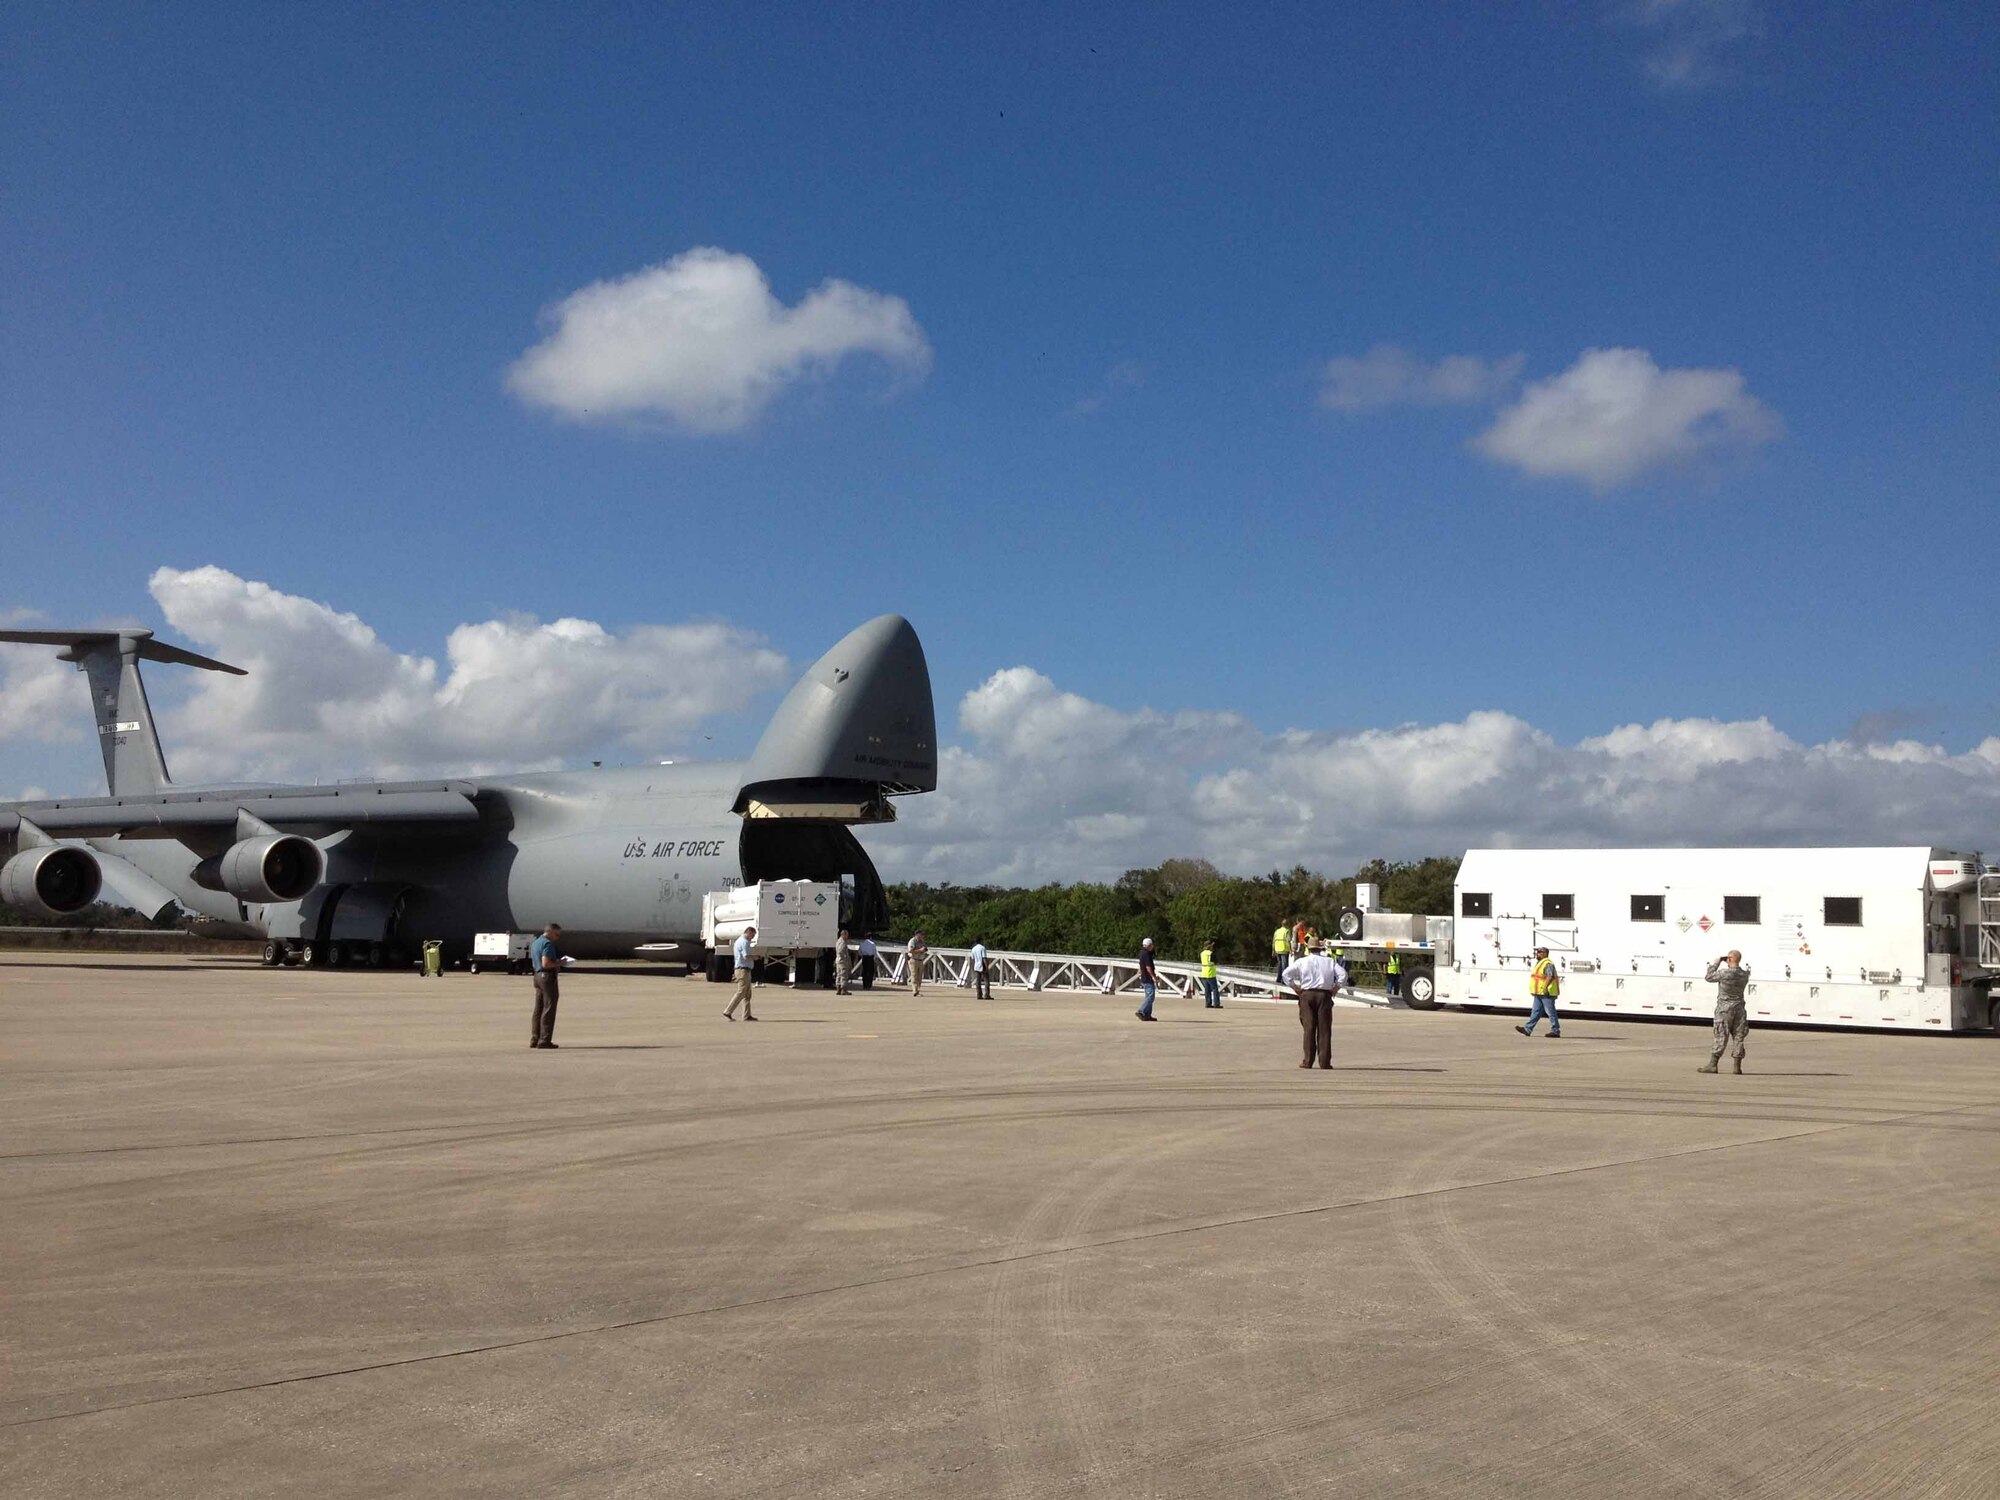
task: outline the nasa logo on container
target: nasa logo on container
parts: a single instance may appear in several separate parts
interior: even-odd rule
[[[774,905],[782,905],[786,898],[785,893],[781,892],[776,892],[773,896]]]

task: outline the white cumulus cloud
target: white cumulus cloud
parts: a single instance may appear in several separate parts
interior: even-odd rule
[[[90,699],[75,665],[54,660],[54,648],[44,646],[0,645],[0,741],[52,743],[79,740],[90,721]]]
[[[1352,414],[1405,405],[1429,406],[1473,404],[1494,400],[1513,387],[1525,365],[1527,356],[1519,353],[1491,361],[1468,355],[1451,355],[1429,364],[1401,347],[1381,343],[1361,356],[1338,356],[1323,367],[1319,403],[1326,408]]]
[[[966,742],[945,750],[938,793],[902,801],[900,823],[868,837],[887,878],[1022,883],[1100,878],[1176,856],[1204,856],[1231,873],[1256,874],[1297,863],[1342,873],[1373,857],[1408,858],[1481,846],[1597,846],[1920,843],[1990,848],[2000,842],[2000,737],[1961,754],[1915,741],[1799,743],[1767,721],[1664,720],[1616,727],[1571,745],[1499,709],[1475,712],[1458,721],[1348,731],[1292,730],[1266,735],[1236,714],[1117,709],[1062,690],[1041,673],[1019,666],[996,674],[963,698],[958,722]]]
[[[921,376],[929,367],[932,350],[905,300],[830,278],[789,308],[774,296],[763,272],[749,256],[704,246],[622,278],[597,282],[568,295],[543,314],[550,332],[510,368],[506,383],[518,397],[580,422],[616,422],[662,418],[695,433],[738,431],[754,420],[788,385],[858,354],[873,354],[908,376]]]
[[[154,700],[170,765],[179,781],[369,775],[402,776],[551,766],[609,750],[642,754],[675,747],[708,717],[743,708],[755,694],[786,681],[786,659],[750,633],[722,624],[642,625],[615,631],[589,620],[515,617],[459,625],[447,637],[444,661],[395,650],[358,616],[210,566],[187,570],[159,568],[148,585],[175,637],[248,670],[245,678],[195,672],[179,706],[167,708],[156,677]],[[82,716],[88,705],[79,697],[67,711]]]
[[[1747,391],[1743,376],[1734,369],[1661,369],[1646,350],[1612,348],[1587,350],[1564,373],[1530,384],[1474,442],[1480,452],[1537,478],[1578,479],[1601,491],[1629,483],[1648,473],[1769,441],[1783,433],[1783,423],[1772,410]]]

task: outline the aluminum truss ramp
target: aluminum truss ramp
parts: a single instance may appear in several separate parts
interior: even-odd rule
[[[988,950],[987,960],[993,986],[1037,992],[1087,993],[1140,996],[1138,959]],[[1294,995],[1280,991],[1270,970],[1218,966],[1218,986],[1224,1001],[1295,1004]],[[969,989],[972,985],[970,949],[929,947],[924,981]],[[1155,965],[1162,994],[1193,999],[1201,994],[1198,964],[1157,960]],[[908,983],[906,945],[880,942],[877,947],[889,983]],[[1336,998],[1336,1005],[1377,1009],[1397,1005],[1380,992],[1349,989]]]

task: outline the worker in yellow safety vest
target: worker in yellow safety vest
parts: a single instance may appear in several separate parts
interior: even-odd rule
[[[1282,984],[1284,970],[1289,964],[1292,941],[1292,926],[1289,922],[1280,924],[1273,935],[1272,941],[1277,980]]]
[[[1388,954],[1385,965],[1385,992],[1390,999],[1399,998],[1401,965],[1399,953],[1392,948]]]
[[[1215,959],[1215,939],[1209,938],[1200,952],[1200,978],[1202,983],[1206,1008],[1222,1008],[1219,993],[1218,971]]]
[[[1560,1024],[1555,1001],[1560,992],[1560,977],[1546,947],[1537,947],[1534,951],[1534,964],[1530,974],[1531,1013],[1526,1025],[1517,1025],[1515,1029],[1525,1036],[1532,1036],[1537,1022],[1545,1013],[1550,1023],[1548,1035],[1552,1038],[1560,1036]]]

